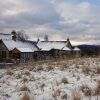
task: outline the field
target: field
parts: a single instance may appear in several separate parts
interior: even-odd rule
[[[7,68],[1,69],[0,70],[0,100],[100,100],[100,58],[78,58],[74,59],[70,59],[55,61],[44,61],[34,62],[30,62],[27,64],[22,64]]]

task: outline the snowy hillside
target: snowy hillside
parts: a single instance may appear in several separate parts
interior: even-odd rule
[[[53,61],[37,62],[29,63],[26,65],[21,65],[15,66],[12,68],[0,69],[0,100],[100,100],[100,58],[76,58],[78,59],[59,61]]]

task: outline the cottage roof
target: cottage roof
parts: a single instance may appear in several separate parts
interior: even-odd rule
[[[5,45],[8,49],[10,51],[14,49],[14,48],[18,48],[22,51],[27,51],[27,53],[29,49],[29,52],[32,51],[37,51],[38,49],[35,45],[34,43],[26,41],[22,41],[16,40],[16,41],[9,39],[11,40],[2,40]]]
[[[21,52],[32,52],[34,51],[30,48],[16,48]]]
[[[11,35],[12,34],[0,33],[0,39],[4,40],[5,38],[7,40],[12,38]]]
[[[40,50],[48,51],[52,49],[59,49],[60,50],[67,45],[67,40],[66,42],[64,41],[42,41],[40,42],[36,45],[40,48],[42,49]]]
[[[70,49],[66,46],[65,45],[62,49],[62,50],[71,51],[71,49]]]
[[[77,47],[76,47],[72,50],[76,51],[80,51],[81,50]]]

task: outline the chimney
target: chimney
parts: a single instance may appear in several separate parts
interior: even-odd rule
[[[69,38],[67,38],[67,42],[69,42]]]
[[[16,31],[13,30],[11,33],[12,35],[12,40],[16,41]]]

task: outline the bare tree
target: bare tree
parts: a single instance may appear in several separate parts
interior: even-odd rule
[[[26,41],[24,40],[28,39],[28,35],[24,33],[26,32],[23,30],[21,30],[17,32],[17,39],[18,39],[22,41]]]
[[[44,37],[44,41],[49,41],[48,36],[49,35],[45,35]]]

